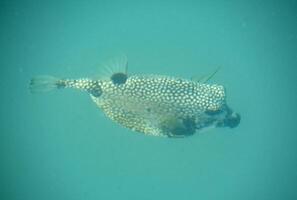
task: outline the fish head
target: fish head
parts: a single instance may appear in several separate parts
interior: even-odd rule
[[[226,127],[233,128],[237,127],[240,123],[241,119],[241,117],[239,113],[233,111],[230,107],[225,104],[225,105],[222,106],[221,109],[214,112],[212,111],[206,111],[206,114],[210,117],[214,119],[216,128],[217,127]]]

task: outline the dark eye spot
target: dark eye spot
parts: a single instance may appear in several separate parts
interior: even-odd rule
[[[111,81],[112,79],[113,84],[118,85],[126,83],[127,77],[128,79],[127,74],[123,73],[119,72],[121,73],[116,73],[111,76]]]

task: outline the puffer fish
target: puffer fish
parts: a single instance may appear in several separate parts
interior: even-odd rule
[[[109,77],[102,78],[62,79],[50,76],[39,76],[32,78],[29,87],[32,93],[48,91],[55,89],[59,89],[72,88],[87,92],[91,98],[104,113],[108,117],[117,123],[131,130],[148,135],[175,138],[190,136],[208,127],[226,127],[235,128],[240,122],[241,116],[237,113],[233,112],[226,102],[226,96],[225,89],[222,85],[214,84],[210,84],[193,80],[159,75],[131,75],[127,73],[127,60],[116,65],[126,68],[123,70],[113,71]]]

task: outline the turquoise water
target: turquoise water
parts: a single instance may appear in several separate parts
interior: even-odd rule
[[[6,200],[43,199],[172,199],[297,199],[297,167],[296,144],[297,140],[296,115],[297,92],[296,88],[297,42],[297,1],[291,1],[140,1],[0,1],[1,35],[0,61],[1,91],[1,131],[0,199]],[[27,90],[31,77],[40,74],[49,74],[61,77],[81,77],[96,76],[100,71],[101,63],[113,56],[122,53],[129,57],[129,73],[162,74],[188,78],[212,73],[217,67],[222,67],[210,82],[224,85],[227,89],[228,104],[243,117],[241,123],[236,129],[214,129],[183,139],[171,139],[144,136],[121,127],[105,117],[86,94],[78,91],[66,90],[34,95]]]

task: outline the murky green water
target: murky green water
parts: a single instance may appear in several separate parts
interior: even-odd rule
[[[128,1],[0,1],[1,45],[0,52],[1,100],[0,151],[1,159],[0,198],[4,200],[71,199],[217,199],[297,199],[296,110],[297,94],[296,90],[297,40],[297,1],[291,1],[142,1]],[[29,94],[28,87],[30,78],[39,74],[49,74],[61,77],[92,77],[100,73],[100,63],[113,56],[123,53],[129,57],[129,73],[162,74],[187,78],[208,74],[220,66],[220,70],[210,82],[222,84],[227,88],[228,104],[242,115],[241,125],[234,129],[212,129],[185,139],[170,139],[144,136],[121,127],[105,117],[85,93],[70,90],[66,90],[37,95]]]

